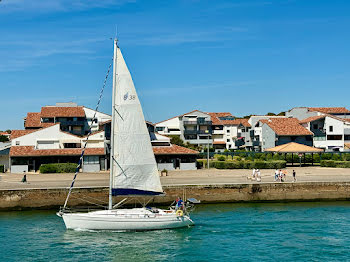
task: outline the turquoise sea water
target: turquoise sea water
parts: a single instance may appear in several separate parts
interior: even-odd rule
[[[343,261],[350,260],[350,202],[329,202],[320,203],[228,204],[202,205],[198,206],[192,216],[197,226],[182,229],[144,232],[85,232],[67,231],[61,219],[52,211],[0,212],[0,261],[278,261]]]

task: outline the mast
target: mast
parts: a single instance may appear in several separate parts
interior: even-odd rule
[[[116,84],[116,74],[117,54],[117,40],[115,37],[114,42],[114,47],[113,68],[113,79],[112,100],[112,111],[111,132],[110,144],[111,145],[110,150],[110,173],[109,194],[109,203],[108,208],[110,211],[113,207],[113,198],[112,194],[113,180],[113,176],[114,156],[114,152],[113,147],[114,149],[114,144],[115,124],[114,126],[115,118],[115,104]]]

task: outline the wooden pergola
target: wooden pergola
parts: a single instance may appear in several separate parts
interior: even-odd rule
[[[300,161],[300,166],[301,164],[301,156],[303,156],[304,158],[304,162],[305,164],[305,156],[307,153],[312,155],[312,165],[314,164],[313,159],[313,154],[316,153],[321,153],[325,150],[322,149],[309,146],[293,142],[292,142],[285,144],[271,148],[265,150],[266,152],[283,153],[285,154],[285,159],[287,153],[291,153],[292,155],[292,165],[294,164],[293,160],[293,156],[295,153],[299,155]]]

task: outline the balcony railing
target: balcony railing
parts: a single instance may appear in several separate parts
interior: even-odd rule
[[[196,130],[184,130],[184,134],[186,135],[197,134],[198,131]]]
[[[193,135],[197,134],[202,135],[210,135],[212,134],[212,130],[210,129],[208,130],[184,130],[184,134],[186,135],[190,135],[193,134]]]
[[[314,137],[315,136],[319,137],[326,136],[326,132],[322,130],[318,129],[313,129],[310,131],[314,133]]]
[[[197,121],[183,121],[183,124],[186,125],[197,125]]]
[[[252,145],[258,147],[256,146],[260,146],[260,141],[254,141],[253,140]]]
[[[208,130],[198,130],[198,134],[208,135],[212,134],[212,130],[210,129]]]
[[[83,121],[58,121],[61,125],[70,126],[81,126],[85,125],[85,122]]]
[[[212,121],[198,121],[198,123],[197,121],[198,125],[212,125]]]

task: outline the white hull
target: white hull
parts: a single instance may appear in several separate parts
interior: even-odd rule
[[[156,214],[145,208],[136,208],[132,209],[124,209],[106,210],[83,213],[67,213],[61,214],[67,229],[84,230],[101,230],[124,231],[136,231],[151,230],[168,229],[184,227],[194,225],[193,221],[187,215],[179,216],[174,212],[176,211],[162,210],[158,209]]]

